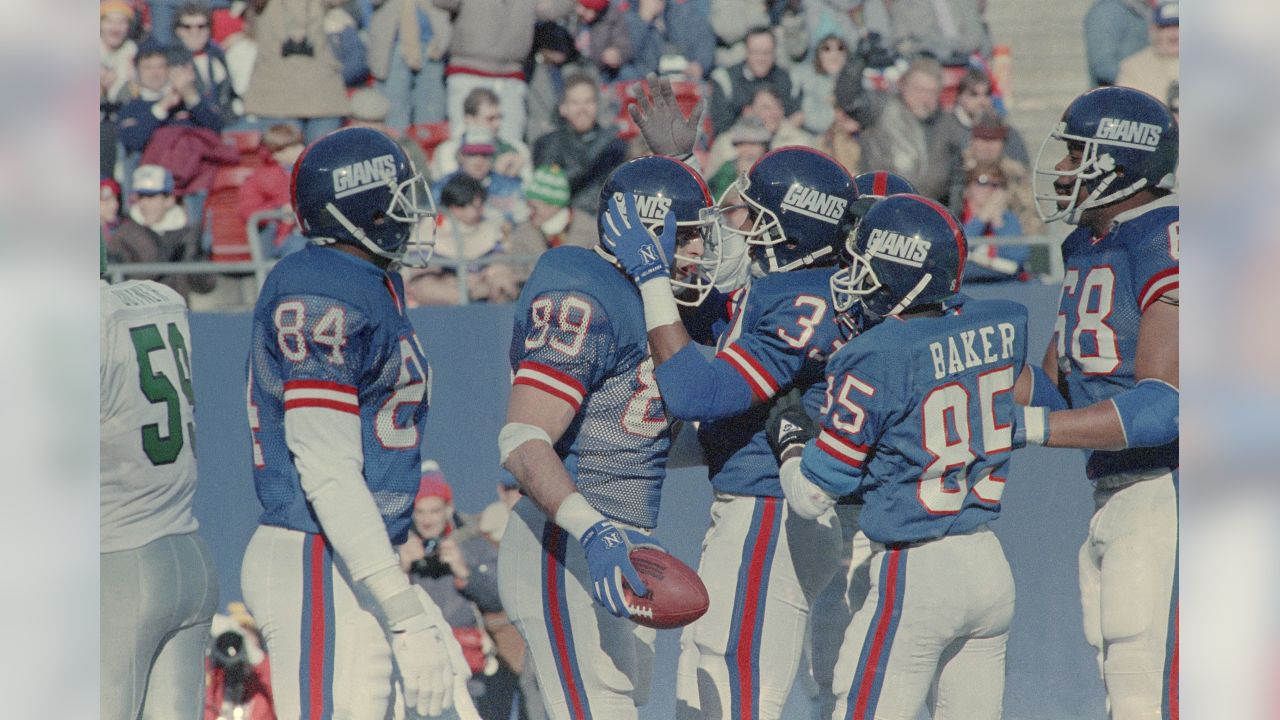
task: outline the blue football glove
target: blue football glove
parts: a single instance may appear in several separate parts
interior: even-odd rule
[[[620,201],[617,195],[609,199],[607,213],[601,225],[601,244],[619,260],[627,274],[639,285],[648,280],[659,277],[669,277],[671,264],[675,252],[676,220],[673,212],[666,212],[661,237],[656,241],[637,213],[634,196],[625,193]]]
[[[601,520],[587,530],[580,541],[585,551],[588,566],[592,579],[592,592],[594,599],[613,615],[622,618],[629,618],[632,614],[626,605],[622,584],[624,579],[636,595],[648,595],[648,590],[630,560],[629,553],[633,547],[649,546],[665,551],[664,547],[655,539],[637,531],[622,528],[608,520]]]

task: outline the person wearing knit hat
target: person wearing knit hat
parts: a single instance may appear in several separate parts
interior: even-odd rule
[[[570,206],[571,192],[568,178],[559,165],[539,165],[525,186],[525,195],[530,213],[528,221],[517,226],[512,232],[509,239],[513,254],[537,255],[549,248],[557,246],[565,241],[568,228],[574,217],[574,210]],[[531,264],[527,267],[517,267],[519,279],[523,280],[533,268]]]
[[[107,104],[118,104],[127,100],[126,88],[135,76],[134,61],[138,48],[136,43],[128,37],[135,17],[134,9],[122,0],[106,0],[100,4],[100,99]]]
[[[569,182],[563,171],[557,165],[544,165],[536,168],[530,180],[525,187],[526,199],[532,202],[536,201],[555,208],[568,208],[571,194]]]
[[[633,57],[633,46],[631,36],[626,24],[626,11],[611,7],[609,0],[578,0],[575,9],[578,20],[575,43],[593,63],[603,82],[612,82],[618,79],[618,70]]]

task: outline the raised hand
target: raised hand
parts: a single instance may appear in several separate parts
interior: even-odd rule
[[[645,80],[652,95],[651,103],[646,97],[643,84],[637,83],[635,87],[638,103],[629,107],[629,114],[640,130],[651,151],[655,154],[677,157],[687,156],[692,152],[702,118],[706,108],[706,98],[701,98],[687,119],[681,112],[676,101],[670,80],[650,73]]]

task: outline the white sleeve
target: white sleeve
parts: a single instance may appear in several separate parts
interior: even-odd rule
[[[408,579],[401,570],[381,516],[363,477],[363,458],[360,416],[354,413],[319,407],[301,407],[287,410],[285,414],[285,437],[287,446],[294,456],[303,491],[314,510],[320,525],[334,551],[347,567],[354,581],[365,584],[380,604],[409,587]]]

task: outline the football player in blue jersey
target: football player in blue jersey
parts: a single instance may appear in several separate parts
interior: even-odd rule
[[[842,639],[853,614],[866,598],[870,586],[869,565],[871,547],[866,535],[858,530],[857,518],[862,506],[851,497],[838,500],[835,510],[840,521],[843,540],[839,571],[813,601],[810,616],[810,672],[817,690],[818,718],[829,718],[834,708],[833,673]],[[895,173],[884,171],[869,171],[853,177],[859,195],[852,205],[852,213],[860,220],[877,201],[891,195],[917,192],[910,182]]]
[[[870,208],[844,250],[842,266],[831,281],[831,301],[841,315],[856,312],[863,329],[829,359],[820,431],[797,398],[783,398],[769,415],[768,438],[781,463],[780,480],[790,509],[804,518],[822,517],[840,497],[852,493],[864,502],[859,526],[871,542],[870,592],[847,629],[835,670],[835,718],[914,720],[928,701],[933,717],[997,720],[1001,714],[1005,653],[1014,600],[1013,580],[999,541],[986,525],[997,517],[1012,445],[1013,386],[1025,363],[1026,309],[1012,301],[972,301],[958,294],[968,247],[962,230],[946,208],[921,196],[906,194],[886,197]]]
[[[646,260],[661,255],[661,241],[635,227],[634,209],[626,198],[613,199],[602,240],[623,262],[640,289],[656,367],[655,376],[668,411],[677,419],[697,421],[715,495],[699,570],[712,602],[709,612],[685,630],[678,679],[678,714],[712,718],[778,718],[796,675],[805,642],[810,605],[839,567],[840,531],[833,512],[818,521],[796,517],[785,509],[775,463],[763,431],[768,404],[780,391],[799,386],[815,412],[823,395],[823,365],[842,339],[827,300],[829,284],[842,243],[855,224],[851,206],[857,196],[852,178],[837,161],[808,148],[786,147],[767,153],[734,186],[746,214],[745,224],[734,231],[744,238],[761,277],[731,296],[728,310],[718,296],[705,311],[682,322],[672,298],[673,286],[661,263]],[[720,349],[709,362],[691,340],[691,335]]]
[[[661,545],[654,536],[672,426],[654,378],[640,293],[623,271],[626,260],[606,249],[563,246],[544,253],[517,300],[510,356],[513,378],[506,423],[498,437],[502,463],[515,476],[525,497],[516,504],[500,545],[498,580],[504,607],[525,638],[549,715],[556,719],[634,719],[647,697],[656,632],[627,619],[644,608],[628,601],[628,591],[642,596],[649,592],[628,558],[631,547]],[[637,199],[636,227],[660,226],[670,243],[662,250],[662,270],[695,295],[709,290],[711,271],[700,266],[714,260],[718,222],[706,184],[690,167],[669,157],[649,156],[627,162],[613,172],[602,189],[601,208],[623,193]]]
[[[433,215],[428,196],[418,196],[422,179],[400,147],[381,131],[351,127],[327,135],[310,145],[296,163],[292,180],[293,207],[309,246],[277,263],[266,280],[253,314],[247,397],[256,490],[264,511],[243,559],[242,582],[246,602],[257,619],[273,658],[272,687],[277,716],[283,719],[330,717],[382,719],[392,713],[393,697],[401,694],[410,714],[436,715],[456,701],[463,707],[468,667],[436,604],[401,571],[392,545],[404,542],[419,481],[420,449],[430,395],[430,370],[416,334],[404,312],[402,281],[395,264],[425,261],[430,247],[414,236],[419,220]]]
[[[1019,380],[1017,400],[1028,405],[1018,425],[1018,443],[1090,449],[1086,466],[1097,508],[1080,554],[1079,576],[1086,637],[1097,650],[1112,719],[1177,717],[1177,497],[1179,386],[1178,371],[1179,206],[1173,193],[1178,156],[1178,125],[1169,110],[1155,98],[1131,88],[1109,87],[1086,92],[1071,103],[1037,157],[1037,177],[1052,179],[1052,190],[1036,195],[1044,220],[1062,219],[1078,227],[1063,241],[1064,279],[1055,334],[1040,368],[1029,368]]]

